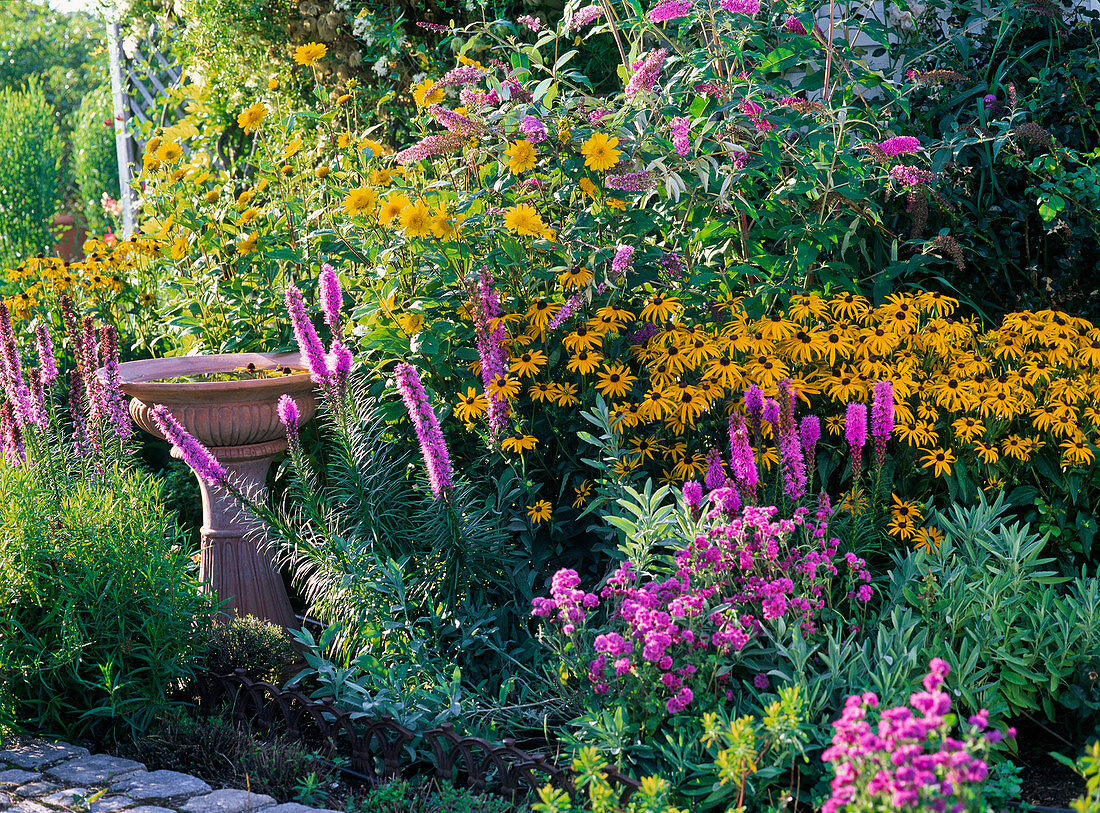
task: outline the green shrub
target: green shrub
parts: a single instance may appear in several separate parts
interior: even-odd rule
[[[156,480],[133,473],[44,477],[44,467],[12,468],[0,466],[0,607],[0,704],[22,729],[75,739],[91,736],[109,737],[121,730],[142,731],[173,703],[171,693],[189,674],[198,634],[211,614],[210,601],[200,593],[171,514],[165,510]]]
[[[61,204],[64,178],[63,160],[64,146],[55,118],[55,111],[49,103],[39,82],[32,78],[24,91],[0,90],[0,154],[5,158],[0,164],[0,265],[15,266],[21,259],[45,250],[54,243],[49,227]]]
[[[203,668],[215,674],[228,674],[242,668],[250,679],[278,683],[285,679],[288,671],[300,661],[285,630],[278,626],[251,616],[245,616],[211,627],[202,658],[200,662]]]
[[[368,792],[361,801],[359,809],[373,813],[505,813],[526,810],[526,806],[516,807],[502,799],[486,795],[479,795],[444,784],[431,784],[414,785],[404,779],[390,782]]]
[[[120,194],[120,184],[113,124],[113,108],[109,86],[102,86],[85,98],[74,117],[73,126],[73,166],[76,183],[89,229],[95,234],[104,234],[110,224],[104,214],[101,201],[104,194],[117,199]]]

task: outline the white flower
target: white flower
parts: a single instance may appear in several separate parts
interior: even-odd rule
[[[387,58],[383,56],[372,66],[372,70],[379,76],[384,76],[388,74],[389,67]]]

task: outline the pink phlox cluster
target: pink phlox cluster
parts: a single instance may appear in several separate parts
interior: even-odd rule
[[[693,5],[692,0],[665,0],[665,2],[660,3],[649,11],[647,15],[647,19],[651,24],[656,24],[683,17],[689,13]]]
[[[672,137],[674,149],[678,156],[684,156],[688,154],[691,148],[690,137],[690,131],[691,121],[689,117],[680,116],[672,119],[669,124],[670,133]]]
[[[871,725],[870,712],[879,706],[877,695],[869,692],[848,697],[840,718],[833,723],[834,733],[831,746],[823,753],[822,760],[833,765],[832,795],[822,808],[823,813],[835,813],[853,805],[871,805],[939,811],[963,809],[967,800],[989,775],[988,763],[973,752],[980,743],[979,737],[988,725],[988,712],[982,710],[971,718],[972,735],[965,741],[949,735],[947,716],[951,708],[950,696],[941,687],[950,670],[948,664],[939,658],[932,658],[923,685],[924,690],[910,695],[910,707],[902,706],[881,710],[876,726]]]
[[[652,51],[644,57],[634,62],[631,66],[633,73],[625,88],[625,94],[628,99],[632,99],[638,95],[652,90],[658,75],[668,54],[667,49],[661,48]]]
[[[563,634],[570,635],[574,633],[577,625],[583,623],[587,615],[587,611],[599,607],[599,597],[595,594],[579,589],[580,578],[576,571],[571,569],[561,569],[553,576],[549,598],[541,597],[534,599],[531,614],[537,617],[549,618],[555,615]]]

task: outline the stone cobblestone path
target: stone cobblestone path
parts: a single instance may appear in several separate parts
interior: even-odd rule
[[[225,789],[213,790],[206,782],[191,775],[167,770],[148,771],[142,763],[103,754],[92,754],[85,748],[39,740],[22,740],[0,746],[0,813],[57,813],[62,810],[83,813],[228,813],[338,813],[294,803],[276,804],[272,797],[243,790]]]

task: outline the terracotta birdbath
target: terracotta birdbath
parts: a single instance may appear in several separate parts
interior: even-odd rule
[[[270,464],[288,445],[276,408],[280,396],[287,393],[296,401],[302,425],[315,414],[317,402],[308,372],[270,377],[248,377],[244,370],[269,371],[281,369],[301,370],[306,366],[298,354],[243,353],[141,360],[120,364],[121,388],[131,399],[129,413],[137,425],[154,436],[165,438],[152,419],[152,407],[162,403],[185,429],[208,448],[247,494],[262,497]],[[292,629],[298,626],[281,578],[273,566],[260,523],[243,509],[234,496],[221,487],[210,487],[200,478],[203,513],[200,578],[237,616],[252,615]]]

